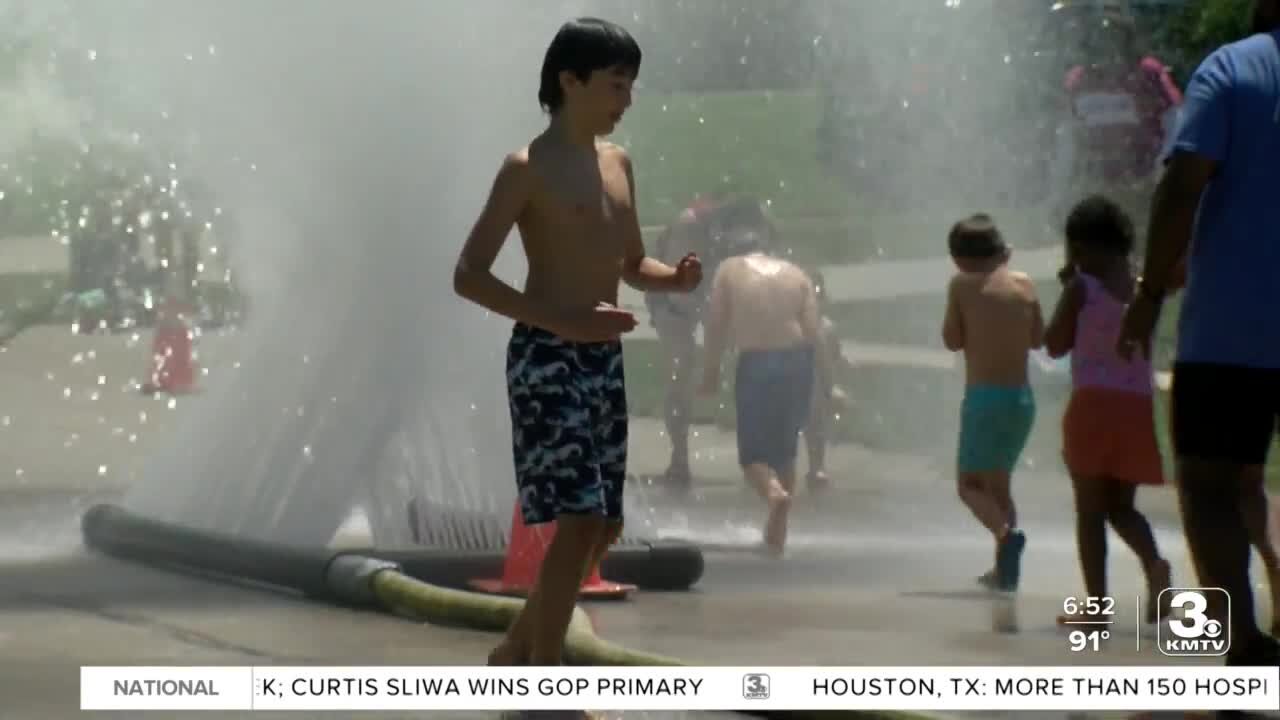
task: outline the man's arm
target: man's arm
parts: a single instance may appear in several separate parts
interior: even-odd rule
[[[625,253],[622,276],[623,281],[638,291],[663,291],[675,289],[676,269],[651,257],[647,256],[639,223],[633,168],[629,157],[623,149],[617,148],[627,181],[631,207],[623,221]]]
[[[1203,192],[1224,160],[1230,144],[1230,92],[1232,72],[1223,52],[1219,50],[1203,62],[1189,82],[1182,109],[1181,124],[1173,144],[1173,154],[1155,191],[1151,206],[1146,254],[1140,291],[1153,300],[1160,301],[1173,284],[1176,265],[1185,255],[1190,243],[1195,218]]]
[[[546,328],[553,321],[546,308],[536,306],[522,293],[493,275],[492,266],[512,229],[525,210],[531,196],[531,178],[527,158],[520,154],[511,154],[505,159],[496,176],[485,204],[465,243],[456,266],[453,279],[454,289],[458,295],[491,311],[525,324]]]
[[[949,351],[956,352],[964,349],[965,341],[965,332],[962,315],[960,309],[959,292],[960,276],[958,275],[952,278],[948,288],[947,306],[945,311],[942,332],[943,344]]]

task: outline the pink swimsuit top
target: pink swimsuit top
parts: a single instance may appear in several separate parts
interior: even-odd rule
[[[1078,388],[1093,387],[1151,395],[1153,391],[1153,372],[1150,360],[1137,353],[1131,362],[1124,361],[1115,350],[1126,305],[1110,294],[1098,279],[1081,271],[1077,276],[1081,279],[1085,292],[1085,300],[1077,318],[1075,342],[1071,362],[1073,387]]]

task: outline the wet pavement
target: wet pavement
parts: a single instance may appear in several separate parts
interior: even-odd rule
[[[589,606],[600,632],[610,640],[702,664],[823,665],[1157,664],[1170,661],[1154,651],[1152,629],[1136,627],[1135,604],[1141,585],[1137,562],[1115,541],[1110,569],[1118,613],[1110,642],[1099,653],[1072,653],[1055,620],[1065,598],[1079,592],[1066,478],[1051,469],[1023,472],[1015,479],[1015,496],[1029,537],[1022,590],[1011,604],[978,590],[973,579],[991,564],[992,545],[958,502],[943,462],[923,457],[890,455],[848,445],[833,448],[829,462],[836,487],[826,495],[802,495],[793,511],[791,549],[782,560],[754,554],[763,509],[736,476],[732,436],[703,426],[694,440],[697,483],[691,496],[669,494],[640,481],[628,497],[631,526],[709,544],[706,575],[690,593],[639,593],[627,602]],[[78,541],[78,514],[95,502],[114,499],[129,484],[136,461],[159,436],[154,427],[200,397],[182,399],[176,406],[124,392],[93,391],[125,382],[139,351],[124,339],[79,339],[60,329],[39,329],[19,337],[0,354],[0,380],[6,389],[0,486],[0,719],[78,717],[78,666],[88,664],[479,664],[495,639],[492,635],[422,625],[392,617],[321,606],[275,590],[226,584],[157,571],[86,553]],[[1192,582],[1169,488],[1141,496],[1175,569],[1175,581]],[[635,420],[632,469],[640,476],[660,472],[668,451],[656,422]],[[92,367],[69,360],[87,348],[97,353]],[[203,343],[216,370],[220,339]],[[104,366],[120,374],[99,382]]]

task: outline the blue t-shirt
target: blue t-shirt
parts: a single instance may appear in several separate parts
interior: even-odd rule
[[[1179,322],[1178,360],[1280,370],[1280,33],[1259,34],[1221,48],[1206,59],[1189,81],[1173,150],[1193,153],[1215,160],[1219,169],[1202,196],[1197,214],[1188,265],[1188,279]]]

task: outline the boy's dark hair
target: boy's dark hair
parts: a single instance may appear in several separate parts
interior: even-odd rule
[[[569,71],[582,82],[587,82],[593,71],[615,68],[620,68],[635,77],[641,65],[642,53],[636,40],[621,26],[599,18],[583,17],[566,22],[557,32],[547,49],[542,67],[538,100],[546,112],[553,114],[563,106],[564,94],[560,82],[560,72]]]
[[[1068,215],[1065,225],[1065,234],[1068,242],[1114,255],[1126,256],[1131,253],[1135,244],[1135,233],[1132,221],[1119,205],[1103,195],[1091,195],[1077,204]]]
[[[977,260],[995,258],[1008,250],[1001,234],[992,217],[985,213],[977,213],[955,223],[951,228],[948,238],[949,250],[952,257]]]
[[[775,228],[765,212],[762,204],[757,198],[750,196],[737,196],[718,208],[713,221],[721,233],[728,233],[736,229],[758,230],[750,247],[744,246],[735,249],[742,251],[764,251],[769,249],[775,238]]]
[[[731,199],[719,209],[719,223],[724,229],[747,228],[767,228],[769,224],[768,219],[764,212],[762,205],[756,198],[748,196],[739,196]]]

